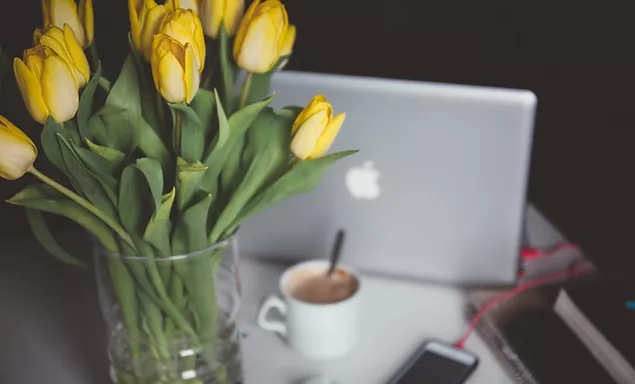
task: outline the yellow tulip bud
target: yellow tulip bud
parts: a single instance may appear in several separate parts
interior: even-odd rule
[[[14,180],[23,176],[33,165],[38,153],[37,148],[30,138],[7,119],[0,115],[0,177],[9,180]]]
[[[78,87],[75,77],[75,70],[70,67],[66,61],[47,46],[41,45],[25,51],[23,60],[15,57],[14,64],[14,71],[19,89],[29,112],[33,118],[41,124],[45,123],[49,115],[53,116],[57,122],[63,123],[73,118],[78,108],[79,102]]]
[[[196,55],[194,47],[188,43],[183,45],[176,40],[165,34],[157,34],[154,40],[151,61],[152,72],[155,85],[157,89],[166,100],[171,103],[191,102],[199,88],[200,80],[200,75],[196,60]]]
[[[227,33],[230,37],[234,36],[244,12],[245,0],[201,0],[200,17],[204,28],[205,34],[213,38],[219,38],[221,25],[223,23]]]
[[[40,44],[49,48],[66,62],[73,71],[73,77],[80,88],[84,86],[90,78],[90,68],[85,54],[74,35],[69,25],[65,23],[63,30],[55,26],[48,27],[44,32],[36,30],[34,34],[35,46]]]
[[[239,67],[250,73],[266,73],[274,67],[280,56],[288,26],[288,17],[284,5],[278,0],[266,0],[262,2],[255,0],[248,9],[244,16],[237,33],[234,46],[234,57]]]
[[[340,129],[345,119],[345,114],[341,113],[333,117],[332,106],[323,95],[318,94],[313,99],[303,110],[298,116],[293,124],[292,133],[294,135],[291,144],[291,150],[298,159],[305,160],[320,157],[326,153],[332,144]]]
[[[165,18],[168,14],[179,8],[179,3],[175,0],[167,0],[164,4],[159,5],[153,0],[128,0],[128,6],[131,32],[131,36],[134,44],[138,51],[142,53],[146,60],[150,61],[152,53],[152,48],[154,36],[158,33]]]
[[[285,34],[280,55],[280,57],[289,56],[292,52],[296,37],[296,27],[293,25],[289,25]],[[288,59],[286,59],[279,65],[278,69],[280,70],[284,68],[288,62]]]
[[[94,20],[92,0],[80,0],[78,5],[74,0],[42,0],[42,7],[44,27],[55,26],[61,29],[65,24],[69,25],[81,47],[86,48],[91,44],[94,36]]]
[[[188,44],[193,47],[199,72],[202,72],[204,66],[206,50],[203,28],[199,19],[190,9],[177,9],[166,16],[162,25],[160,32],[167,35],[184,46]]]

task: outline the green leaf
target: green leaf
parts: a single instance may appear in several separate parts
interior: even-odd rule
[[[116,166],[120,166],[125,159],[126,155],[122,152],[115,149],[98,145],[86,138],[86,143],[89,149],[94,153],[100,156]]]
[[[180,212],[183,212],[190,203],[194,194],[198,191],[199,184],[205,174],[207,167],[201,163],[188,164],[183,158],[177,158],[177,186],[178,208]]]
[[[52,255],[61,261],[68,264],[81,267],[86,268],[85,263],[71,255],[61,247],[49,229],[41,212],[35,209],[27,208],[26,213],[27,218],[34,235],[43,247]]]
[[[69,141],[60,134],[57,135],[60,144],[61,150],[64,161],[68,169],[74,180],[76,187],[89,201],[105,214],[112,218],[117,218],[117,213],[113,203],[116,199],[108,184],[104,184],[101,179],[88,169],[84,163],[80,160],[80,156]],[[93,153],[85,151],[89,154]]]
[[[154,201],[155,213],[159,210],[162,202],[163,186],[164,185],[163,174],[160,164],[156,160],[149,158],[142,158],[137,160],[136,164],[138,169],[140,170],[145,177]]]
[[[228,156],[234,148],[241,140],[247,130],[254,120],[267,105],[273,100],[273,95],[261,101],[247,106],[237,111],[229,118],[230,134],[225,145],[221,148],[217,148],[213,147],[203,162],[208,168],[204,179],[201,184],[201,189],[205,190],[215,195],[218,188],[218,178],[224,166],[226,160]]]
[[[87,170],[97,179],[104,189],[107,195],[113,204],[113,206],[117,206],[117,199],[116,194],[118,181],[113,176],[116,166],[109,162],[105,159],[84,148],[78,147],[72,144],[73,150],[78,156]]]
[[[138,139],[137,130],[142,119],[129,111],[124,109],[117,113],[109,113],[105,114],[101,111],[97,111],[103,125],[103,130],[94,131],[94,136],[101,144],[120,151],[126,154],[132,153],[138,145]]]
[[[153,82],[150,65],[136,48],[129,33],[128,39],[131,55],[136,66],[138,75],[141,99],[141,106],[142,116],[159,136],[165,136],[164,128],[162,124],[164,119],[164,103],[162,98],[156,89]]]
[[[216,124],[215,122],[216,98],[214,93],[208,90],[200,88],[195,97],[190,104],[190,106],[196,113],[201,122],[201,126],[205,137],[204,143],[208,143],[214,138]]]
[[[138,139],[139,149],[147,156],[156,159],[161,165],[163,169],[169,169],[173,166],[170,152],[159,135],[141,118],[138,121]]]
[[[228,139],[230,131],[229,121],[228,121],[224,110],[223,105],[216,90],[214,92],[217,107],[218,121],[218,139],[215,144],[215,149],[219,149],[223,147],[226,143]]]
[[[252,127],[248,132],[246,156],[252,160],[236,191],[232,194],[229,202],[222,212],[214,225],[210,235],[211,242],[216,242],[229,234],[228,230],[235,219],[244,207],[261,188],[283,169],[288,164],[291,129],[291,124],[288,119],[282,118],[275,114],[271,108],[266,108],[257,118]]]
[[[65,136],[68,140],[74,144],[81,144],[82,142],[81,140],[79,131],[78,126],[75,120],[70,120],[63,123],[63,126],[66,132]]]
[[[207,194],[201,200],[194,204],[183,212],[180,219],[175,228],[172,241],[173,247],[174,254],[183,254],[203,249],[208,245],[206,229],[207,225],[208,211],[213,199],[212,194]]]
[[[95,216],[90,212],[47,185],[41,184],[28,186],[6,202],[11,204],[51,213],[63,216],[75,222],[92,234],[103,244],[106,249],[117,251],[118,247],[116,237],[109,227],[100,219]]]
[[[212,250],[201,254],[189,262],[181,262],[177,261],[173,263],[174,267],[186,288],[191,304],[191,308],[194,313],[199,334],[213,337],[216,323],[216,309],[214,279],[212,274],[214,264],[213,259],[220,257],[219,251]],[[184,254],[188,252],[201,250],[208,246],[206,232],[208,211],[212,201],[212,195],[207,195],[197,203],[193,205],[184,212],[175,228],[172,242],[174,254]]]
[[[244,135],[235,146],[233,151],[228,156],[220,176],[221,187],[218,195],[224,200],[229,196],[231,196],[241,179],[243,172],[243,157],[246,141]]]
[[[147,202],[149,201],[149,190],[148,185],[144,176],[134,163],[124,169],[121,177],[119,193],[119,216],[124,229],[131,235],[136,235],[140,237],[143,233],[151,215]]]
[[[58,123],[55,120],[52,116],[49,116],[43,128],[41,135],[41,143],[45,154],[49,161],[58,169],[68,176],[72,182],[72,177],[69,172],[63,158],[59,140],[57,138],[57,134],[68,135],[67,131]]]
[[[170,216],[176,193],[174,187],[171,192],[163,196],[160,207],[152,216],[146,228],[143,236],[144,240],[151,244],[158,250],[160,255],[164,257],[172,255],[170,243],[170,234],[172,227]]]
[[[235,82],[239,69],[233,61],[232,49],[229,41],[229,37],[223,24],[221,24],[219,40],[220,44],[219,54],[220,58],[220,68],[221,78],[220,91],[222,103],[226,108],[228,113],[232,112],[234,108],[234,88]]]
[[[77,113],[77,119],[79,131],[82,139],[92,139],[93,135],[90,129],[89,120],[92,113],[94,96],[99,84],[99,80],[102,72],[101,64],[99,64],[93,76],[86,85],[80,97],[79,106]]]
[[[261,192],[256,195],[242,210],[237,216],[232,224],[231,228],[235,228],[244,220],[248,217],[256,214],[270,207],[276,203],[288,197],[299,194],[306,193],[314,189],[319,183],[325,172],[334,162],[357,152],[353,150],[334,153],[323,157],[298,162],[294,166]]]
[[[146,121],[143,117],[139,78],[132,54],[129,54],[125,61],[119,76],[107,98],[106,105],[110,107],[117,107],[125,111],[115,114],[102,114],[101,118],[105,126],[106,133],[109,137],[109,143],[100,139],[101,143],[119,150],[127,154],[131,153],[137,146],[148,156],[157,159],[164,168],[170,163],[170,154],[168,149],[158,133]]]
[[[181,141],[180,156],[189,162],[201,161],[205,147],[205,134],[198,116],[194,110],[188,106],[183,104],[169,104],[170,108],[174,116],[175,125],[177,121],[177,113],[180,113],[181,121]]]

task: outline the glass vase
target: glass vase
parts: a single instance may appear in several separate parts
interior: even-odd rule
[[[242,368],[239,341],[239,333],[236,323],[240,300],[240,289],[238,271],[238,250],[236,238],[233,236],[205,249],[187,254],[168,257],[148,256],[127,256],[111,252],[100,246],[95,247],[95,264],[100,304],[109,335],[108,346],[112,381],[118,384],[242,384]]]

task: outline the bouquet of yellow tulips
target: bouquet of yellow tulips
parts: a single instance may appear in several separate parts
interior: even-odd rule
[[[278,0],[254,0],[245,12],[244,0],[168,0],[160,5],[153,0],[128,0],[130,23],[129,54],[114,82],[103,76],[95,43],[92,0],[42,0],[44,27],[34,32],[34,45],[13,61],[14,75],[31,118],[44,125],[38,145],[6,118],[0,116],[0,177],[13,181],[28,174],[39,180],[7,201],[24,207],[37,239],[57,258],[72,265],[84,265],[84,261],[68,253],[48,228],[42,212],[63,216],[79,224],[96,239],[103,257],[104,275],[112,291],[121,324],[115,324],[116,332],[125,334],[125,350],[113,359],[128,359],[125,365],[112,360],[116,380],[121,383],[239,383],[241,375],[226,366],[217,348],[225,336],[218,323],[216,279],[224,248],[244,220],[287,197],[313,189],[329,165],[355,151],[326,154],[345,119],[344,113],[334,116],[332,107],[323,95],[318,95],[304,107],[271,108],[270,77],[285,66],[292,53],[297,29],[290,24],[284,5]],[[39,148],[65,179],[57,182],[34,167]],[[173,344],[185,345],[174,352]],[[111,350],[111,359],[120,352]]]

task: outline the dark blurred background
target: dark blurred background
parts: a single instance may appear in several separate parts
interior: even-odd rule
[[[635,103],[635,22],[635,7],[632,2],[612,0],[586,3],[572,0],[515,2],[504,0],[394,0],[388,1],[330,0],[314,1],[286,0],[291,22],[298,26],[298,41],[288,69],[529,89],[537,94],[539,101],[528,198],[573,241],[580,243],[601,268],[634,268],[635,262],[630,236],[635,235],[635,158],[634,153]],[[107,75],[114,78],[125,55],[128,26],[126,1],[95,0],[96,38]],[[6,7],[0,29],[0,44],[12,58],[30,45],[33,29],[41,24],[39,0],[11,1],[11,11]],[[8,77],[0,105],[0,111],[34,136],[39,129],[23,110],[13,79]],[[28,229],[21,210],[0,203],[0,238],[28,234]],[[0,181],[0,198],[7,198],[22,187],[22,182]],[[398,127],[386,127],[388,134],[398,134]]]

